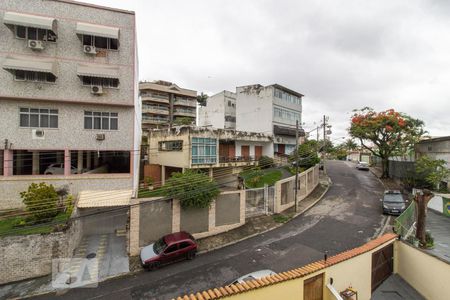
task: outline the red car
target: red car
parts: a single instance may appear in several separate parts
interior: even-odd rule
[[[193,236],[186,232],[179,232],[166,235],[161,238],[154,243],[143,248],[140,253],[141,263],[144,268],[153,270],[164,264],[184,259],[190,260],[194,259],[197,251],[197,244]]]

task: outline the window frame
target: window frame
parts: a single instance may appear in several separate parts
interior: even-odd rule
[[[119,51],[120,46],[120,42],[119,39],[116,39],[98,36],[92,35],[87,35],[83,34],[81,40],[83,46],[85,46],[86,45],[95,47],[97,49],[112,51]],[[106,39],[106,48],[96,46],[96,38]],[[111,40],[116,40],[117,42],[117,49],[111,48]],[[85,35],[86,37],[90,37],[91,41],[90,44],[85,43],[84,39]]]
[[[109,89],[120,89],[120,82],[119,78],[108,78],[89,76],[79,76],[81,77],[80,81],[81,79],[82,86],[86,86],[90,87],[95,86],[102,86],[102,88]],[[115,79],[117,82],[117,86],[112,86],[111,84]],[[90,82],[91,83],[86,83],[85,80],[87,81],[88,78]],[[104,83],[109,83],[107,84]]]
[[[193,137],[191,139],[191,164],[195,165],[206,164],[216,164],[218,160],[217,159],[217,149],[218,151],[217,143],[217,139],[213,138]]]
[[[59,109],[46,108],[26,107],[19,107],[19,128],[32,128],[55,129],[59,129]],[[31,120],[32,114],[35,118],[37,115],[37,120],[38,126],[31,126],[32,121]],[[42,119],[46,116],[47,118],[47,126],[41,126]],[[22,116],[27,116],[27,125],[22,125]],[[53,120],[54,122],[56,116],[56,127],[51,126]],[[32,112],[32,110],[37,110],[37,112],[35,111]],[[47,110],[47,113],[44,111]],[[27,110],[29,111],[22,111]]]
[[[158,144],[158,150],[161,151],[166,151],[170,152],[175,151],[183,151],[183,140],[170,140],[166,141],[159,141]],[[172,147],[167,147],[170,145]],[[166,147],[165,147],[162,146],[166,145]]]
[[[52,43],[57,43],[58,37],[56,33],[49,29],[44,29],[35,27],[18,25],[14,25],[14,36],[16,39],[23,40],[35,40]],[[25,30],[25,37],[19,37],[17,33],[19,27],[24,28]],[[36,38],[30,38],[29,35],[29,29],[33,29],[36,30]],[[39,39],[39,31],[45,31],[44,37],[46,38]],[[50,32],[55,36],[55,40],[48,39],[49,33]]]
[[[119,117],[117,112],[110,112],[100,111],[84,110],[83,119],[83,126],[84,130],[89,130],[112,131],[118,131],[119,129],[118,123]],[[107,122],[108,125],[107,128],[103,128],[104,122],[105,120],[109,120]],[[112,122],[115,121],[115,128],[112,128]],[[96,122],[98,122],[100,128],[96,128]],[[91,128],[87,128],[89,123]],[[88,123],[87,120],[91,120]]]
[[[56,84],[57,77],[53,74],[48,72],[39,72],[35,71],[19,70],[14,70],[13,79],[18,82],[26,82],[39,83],[52,84]],[[17,72],[23,72],[23,79],[18,77]],[[53,76],[54,77],[54,81],[49,81],[49,75]],[[40,76],[44,76],[45,73],[45,80],[39,80]],[[33,77],[33,79],[29,78]]]

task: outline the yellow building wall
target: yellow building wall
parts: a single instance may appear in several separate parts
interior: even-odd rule
[[[303,299],[303,279],[295,279],[297,280],[292,280],[273,285],[267,287],[254,290],[248,292],[235,295],[232,296],[233,300],[246,300],[250,299],[267,300],[281,299],[284,300],[299,300]]]
[[[394,255],[394,272],[397,273],[427,299],[440,300],[447,300],[450,296],[449,286],[450,280],[450,264],[449,264],[427,254],[403,242],[398,241],[396,244]]]

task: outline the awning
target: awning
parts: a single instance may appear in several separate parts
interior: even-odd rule
[[[119,28],[106,26],[99,25],[86,23],[82,23],[78,22],[76,28],[76,33],[79,34],[86,35],[90,35],[108,38],[118,39],[119,37]]]
[[[5,24],[12,25],[16,25],[28,27],[32,27],[51,30],[56,33],[56,23],[57,23],[55,18],[45,17],[33,15],[19,13],[11,12],[5,12],[3,23]]]
[[[31,60],[22,59],[18,58],[8,57],[3,61],[3,68],[9,71],[13,70],[33,71],[38,72],[51,73],[56,76],[56,63],[53,61]]]
[[[80,208],[109,207],[120,206],[126,206],[130,205],[132,194],[132,190],[112,190],[108,191],[83,191],[79,193],[79,197],[77,207]]]
[[[115,78],[115,79],[119,78],[119,70],[118,68],[110,67],[101,67],[94,65],[78,65],[77,70],[77,75],[80,76],[85,76],[103,78]]]

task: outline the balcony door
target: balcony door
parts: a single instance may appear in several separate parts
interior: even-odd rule
[[[248,159],[250,155],[249,154],[249,146],[247,145],[242,145],[241,148],[241,155],[243,158],[244,159]]]
[[[261,146],[255,146],[255,160],[258,160],[262,155],[263,147]]]

